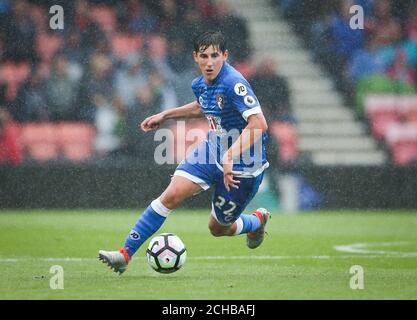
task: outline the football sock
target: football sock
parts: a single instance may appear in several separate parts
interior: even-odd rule
[[[259,218],[255,215],[251,214],[241,214],[239,218],[236,221],[237,226],[236,230],[235,235],[251,232],[256,230],[261,226],[261,222]]]
[[[158,198],[151,203],[142,214],[137,222],[129,234],[125,242],[124,248],[127,248],[127,250],[129,257],[132,257],[142,244],[161,227],[171,210],[165,207]]]

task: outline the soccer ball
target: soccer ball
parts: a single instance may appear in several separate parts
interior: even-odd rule
[[[177,236],[171,233],[163,233],[151,239],[146,252],[148,264],[156,271],[162,273],[171,273],[176,271],[180,269],[184,264],[186,260],[187,254],[186,248],[184,244],[181,239]]]

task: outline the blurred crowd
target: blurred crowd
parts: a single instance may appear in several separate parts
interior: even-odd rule
[[[277,74],[277,67],[271,59],[264,60],[257,66],[252,65],[252,51],[247,23],[244,19],[232,12],[224,0],[136,0],[116,1],[112,0],[40,1],[18,0],[0,0],[0,108],[3,115],[3,129],[0,133],[0,145],[15,140],[16,145],[11,148],[1,147],[5,150],[23,151],[23,156],[16,157],[10,154],[10,159],[0,153],[0,163],[17,163],[32,156],[24,147],[25,139],[19,139],[19,125],[38,123],[89,123],[94,130],[93,156],[103,157],[125,155],[136,156],[148,161],[146,154],[152,157],[152,152],[143,153],[154,145],[153,136],[138,133],[138,125],[144,118],[165,109],[187,103],[195,99],[190,82],[200,73],[192,59],[193,37],[204,30],[213,29],[221,30],[225,34],[229,51],[229,62],[251,81],[268,119],[292,122],[289,88],[285,78]],[[62,6],[64,13],[64,29],[51,29],[49,22],[53,14],[48,11],[54,5]],[[44,134],[54,135],[49,128],[25,135]],[[41,159],[55,159],[55,154],[51,153]],[[33,144],[33,139],[28,139],[27,144]]]
[[[342,0],[336,1],[320,0],[316,1],[294,0],[277,0],[285,16],[296,22],[296,29],[304,35],[308,44],[313,50],[316,59],[323,64],[333,77],[339,90],[344,93],[348,101],[354,106],[359,116],[363,115],[363,97],[370,91],[399,94],[416,92],[417,81],[417,1],[413,0],[394,1],[388,0]],[[363,29],[352,29],[350,25],[351,19],[358,20],[353,16],[359,12],[350,8],[355,5],[361,5],[364,14]]]
[[[91,123],[96,129],[95,149],[99,153],[125,152],[134,153],[143,147],[144,139],[137,139],[137,123],[145,117],[168,107],[173,107],[193,99],[190,83],[196,72],[192,58],[192,39],[195,34],[213,25],[222,29],[229,39],[238,39],[242,41],[230,41],[231,60],[237,63],[245,62],[250,55],[245,22],[231,13],[222,1],[183,1],[175,0],[153,1],[142,0],[114,1],[18,1],[0,1],[0,105],[7,120],[21,123],[30,122],[43,122],[78,121]],[[49,8],[57,3],[64,8],[64,30],[52,30],[49,25]]]
[[[268,114],[269,119],[281,119],[291,121],[289,90],[285,80],[276,74],[276,67],[271,60],[265,60],[256,69],[251,62],[252,51],[246,21],[232,12],[224,0],[129,0],[123,1],[99,0],[54,1],[0,0],[0,107],[2,114],[3,129],[0,133],[0,142],[17,140],[17,145],[3,150],[19,150],[19,138],[11,139],[20,132],[16,129],[6,130],[6,123],[17,124],[76,122],[89,123],[94,129],[94,155],[101,156],[126,154],[147,158],[143,151],[154,143],[152,135],[138,134],[138,124],[146,117],[164,109],[181,105],[195,99],[190,85],[193,78],[199,74],[192,57],[192,40],[195,35],[207,29],[221,30],[226,36],[230,62],[246,77],[253,81],[253,85]],[[49,22],[53,14],[48,11],[54,5],[62,5],[64,13],[64,29],[51,29]],[[10,155],[8,162],[6,156],[0,154],[0,162],[18,163],[23,158]],[[38,129],[39,133],[52,131]],[[269,88],[280,88],[275,92]]]

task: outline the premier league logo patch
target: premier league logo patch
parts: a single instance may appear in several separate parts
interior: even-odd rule
[[[255,105],[256,101],[257,100],[253,99],[255,98],[249,95],[247,95],[246,97],[245,95],[244,102],[245,104],[250,107],[254,105]]]
[[[222,109],[223,109],[224,105],[224,95],[216,95],[216,102],[219,108]]]

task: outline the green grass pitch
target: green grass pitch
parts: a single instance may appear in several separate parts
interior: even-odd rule
[[[417,299],[417,213],[407,212],[315,212],[292,215],[273,213],[273,217],[267,226],[268,234],[262,246],[254,250],[247,249],[244,236],[215,238],[211,236],[207,228],[208,211],[177,211],[171,214],[159,232],[171,232],[179,235],[187,246],[188,258],[183,268],[175,273],[167,275],[159,274],[149,268],[145,259],[145,248],[148,242],[140,249],[124,274],[120,276],[112,272],[96,258],[99,249],[118,249],[138,217],[140,211],[38,210],[0,210],[0,299],[138,299],[142,300],[159,299],[200,299],[204,300],[219,299],[231,300],[240,299]],[[64,274],[64,289],[51,289],[50,282],[54,274],[49,272],[53,265],[62,266]],[[350,284],[358,274],[350,273],[350,268],[355,265],[361,266],[363,271],[363,289],[351,289]]]

